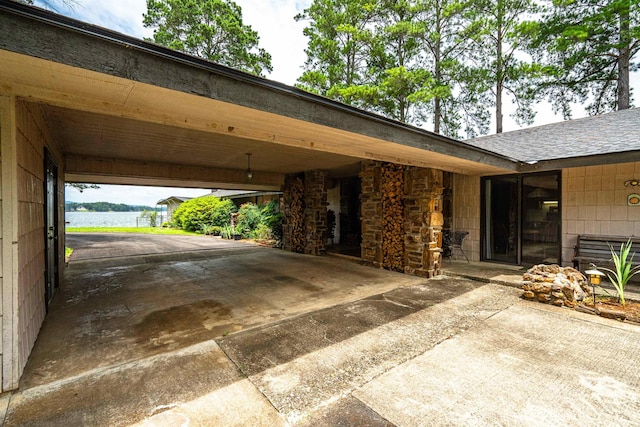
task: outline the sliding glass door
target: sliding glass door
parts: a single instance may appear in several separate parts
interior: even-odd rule
[[[482,180],[482,252],[484,260],[527,265],[542,263],[559,263],[560,211],[560,187],[559,172],[537,174],[487,177]]]

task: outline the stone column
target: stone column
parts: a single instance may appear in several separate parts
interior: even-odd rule
[[[442,212],[443,172],[435,169],[408,167],[405,176],[405,273],[428,277],[432,277],[440,274],[443,217]]]
[[[366,263],[378,267],[382,267],[382,206],[381,183],[382,163],[374,161],[362,161],[360,176],[361,182],[361,230],[362,234],[361,251],[361,258]]]
[[[304,182],[304,230],[305,240],[304,253],[314,255],[322,255],[326,253],[327,231],[327,208],[326,171],[321,170],[305,171]]]

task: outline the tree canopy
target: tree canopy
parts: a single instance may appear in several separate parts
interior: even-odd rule
[[[530,51],[544,66],[545,78],[541,85],[539,93],[551,101],[555,108],[567,118],[571,117],[571,103],[586,104],[587,111],[592,115],[619,109],[629,108],[631,104],[629,73],[638,69],[638,64],[635,60],[640,48],[640,14],[638,0],[554,0],[546,3],[541,20],[536,22],[537,33],[530,46]]]
[[[431,122],[434,132],[456,137],[463,131],[469,137],[488,132],[491,117],[495,118],[496,132],[502,132],[504,104],[510,100],[514,105],[512,117],[520,124],[531,124],[535,115],[534,104],[547,99],[568,118],[575,103],[585,105],[590,115],[631,106],[629,74],[639,68],[635,58],[639,49],[638,0],[315,0],[296,19],[308,22],[303,34],[308,37],[307,58],[298,84],[301,88],[405,122],[420,125]]]
[[[232,1],[218,0],[147,0],[147,12],[143,17],[144,27],[154,28],[153,41],[159,44],[197,56],[243,71],[262,76],[265,71],[272,72],[271,55],[259,46],[259,35],[250,26],[243,24],[241,7]]]

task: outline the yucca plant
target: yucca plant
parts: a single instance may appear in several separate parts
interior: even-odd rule
[[[617,290],[620,303],[624,306],[625,304],[624,291],[625,287],[632,277],[639,273],[640,273],[640,265],[632,267],[633,258],[635,254],[631,252],[632,243],[630,238],[626,243],[621,244],[619,253],[618,254],[610,244],[610,248],[615,269],[601,268],[607,272],[608,278]]]

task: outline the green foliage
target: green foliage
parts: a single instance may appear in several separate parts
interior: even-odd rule
[[[249,237],[253,230],[254,230],[260,225],[262,221],[261,210],[258,206],[252,203],[246,203],[241,205],[238,211],[237,222],[236,227],[244,237]]]
[[[618,109],[630,108],[629,71],[637,70],[638,64],[635,59],[640,49],[640,11],[637,0],[555,0],[548,3],[540,20],[535,26],[536,36],[529,50],[543,65],[544,79],[538,91],[538,96],[547,98],[551,101],[555,111],[561,111],[566,119],[571,117],[571,103],[585,104],[589,114],[598,114]]]
[[[297,19],[310,21],[303,33],[309,38],[304,72],[298,81],[301,88],[405,122],[421,125],[428,120],[433,121],[433,131],[456,137],[463,126],[469,135],[486,132],[490,115],[487,111],[490,88],[486,82],[488,75],[479,80],[479,73],[465,68],[470,55],[471,37],[478,29],[481,19],[478,15],[482,0],[427,0],[419,2],[406,0],[315,0]]]
[[[276,241],[281,242],[283,233],[282,225],[283,221],[283,215],[279,209],[279,200],[272,200],[262,207],[261,213],[262,219],[261,223],[265,225],[271,232],[271,238],[275,239]]]
[[[625,303],[624,291],[627,284],[635,275],[640,273],[640,265],[632,268],[633,259],[635,252],[631,254],[632,243],[630,238],[626,243],[621,244],[619,253],[617,253],[611,245],[610,248],[615,269],[611,269],[602,267],[602,270],[605,270],[609,279],[616,289],[621,303],[624,307]]]
[[[367,83],[368,56],[370,56],[371,34],[369,27],[377,2],[370,0],[315,0],[309,7],[294,18],[298,21],[307,21],[308,25],[302,33],[310,39],[306,50],[307,58],[303,75],[298,79],[300,87],[311,92],[327,96],[345,103],[363,107],[367,103],[342,91],[347,88]]]
[[[186,230],[195,232],[198,231],[202,232],[203,226],[212,225],[223,227],[230,223],[231,213],[236,211],[235,205],[229,199],[220,199],[214,196],[207,196],[193,199],[186,201],[179,206],[173,214],[172,220],[175,225]]]
[[[204,223],[199,231],[203,234],[208,235],[219,236],[223,228],[223,227],[215,225],[205,224]]]
[[[218,0],[147,0],[147,11],[144,15],[143,26],[154,29],[153,42],[197,56],[243,71],[262,76],[264,71],[272,71],[271,55],[258,46],[260,36],[249,26],[243,24],[241,8],[234,1]]]
[[[532,124],[535,114],[532,105],[535,100],[534,89],[540,67],[532,63],[530,58],[523,54],[524,46],[532,38],[536,26],[524,19],[539,10],[536,0],[480,0],[475,2],[477,7],[471,19],[470,30],[468,34],[473,43],[467,53],[467,72],[464,98],[468,104],[477,106],[477,114],[489,115],[488,107],[493,106],[497,133],[501,133],[503,129],[502,125],[504,97],[509,96],[514,102],[516,108],[512,116],[519,124]],[[476,126],[481,132],[487,130],[480,126]]]

